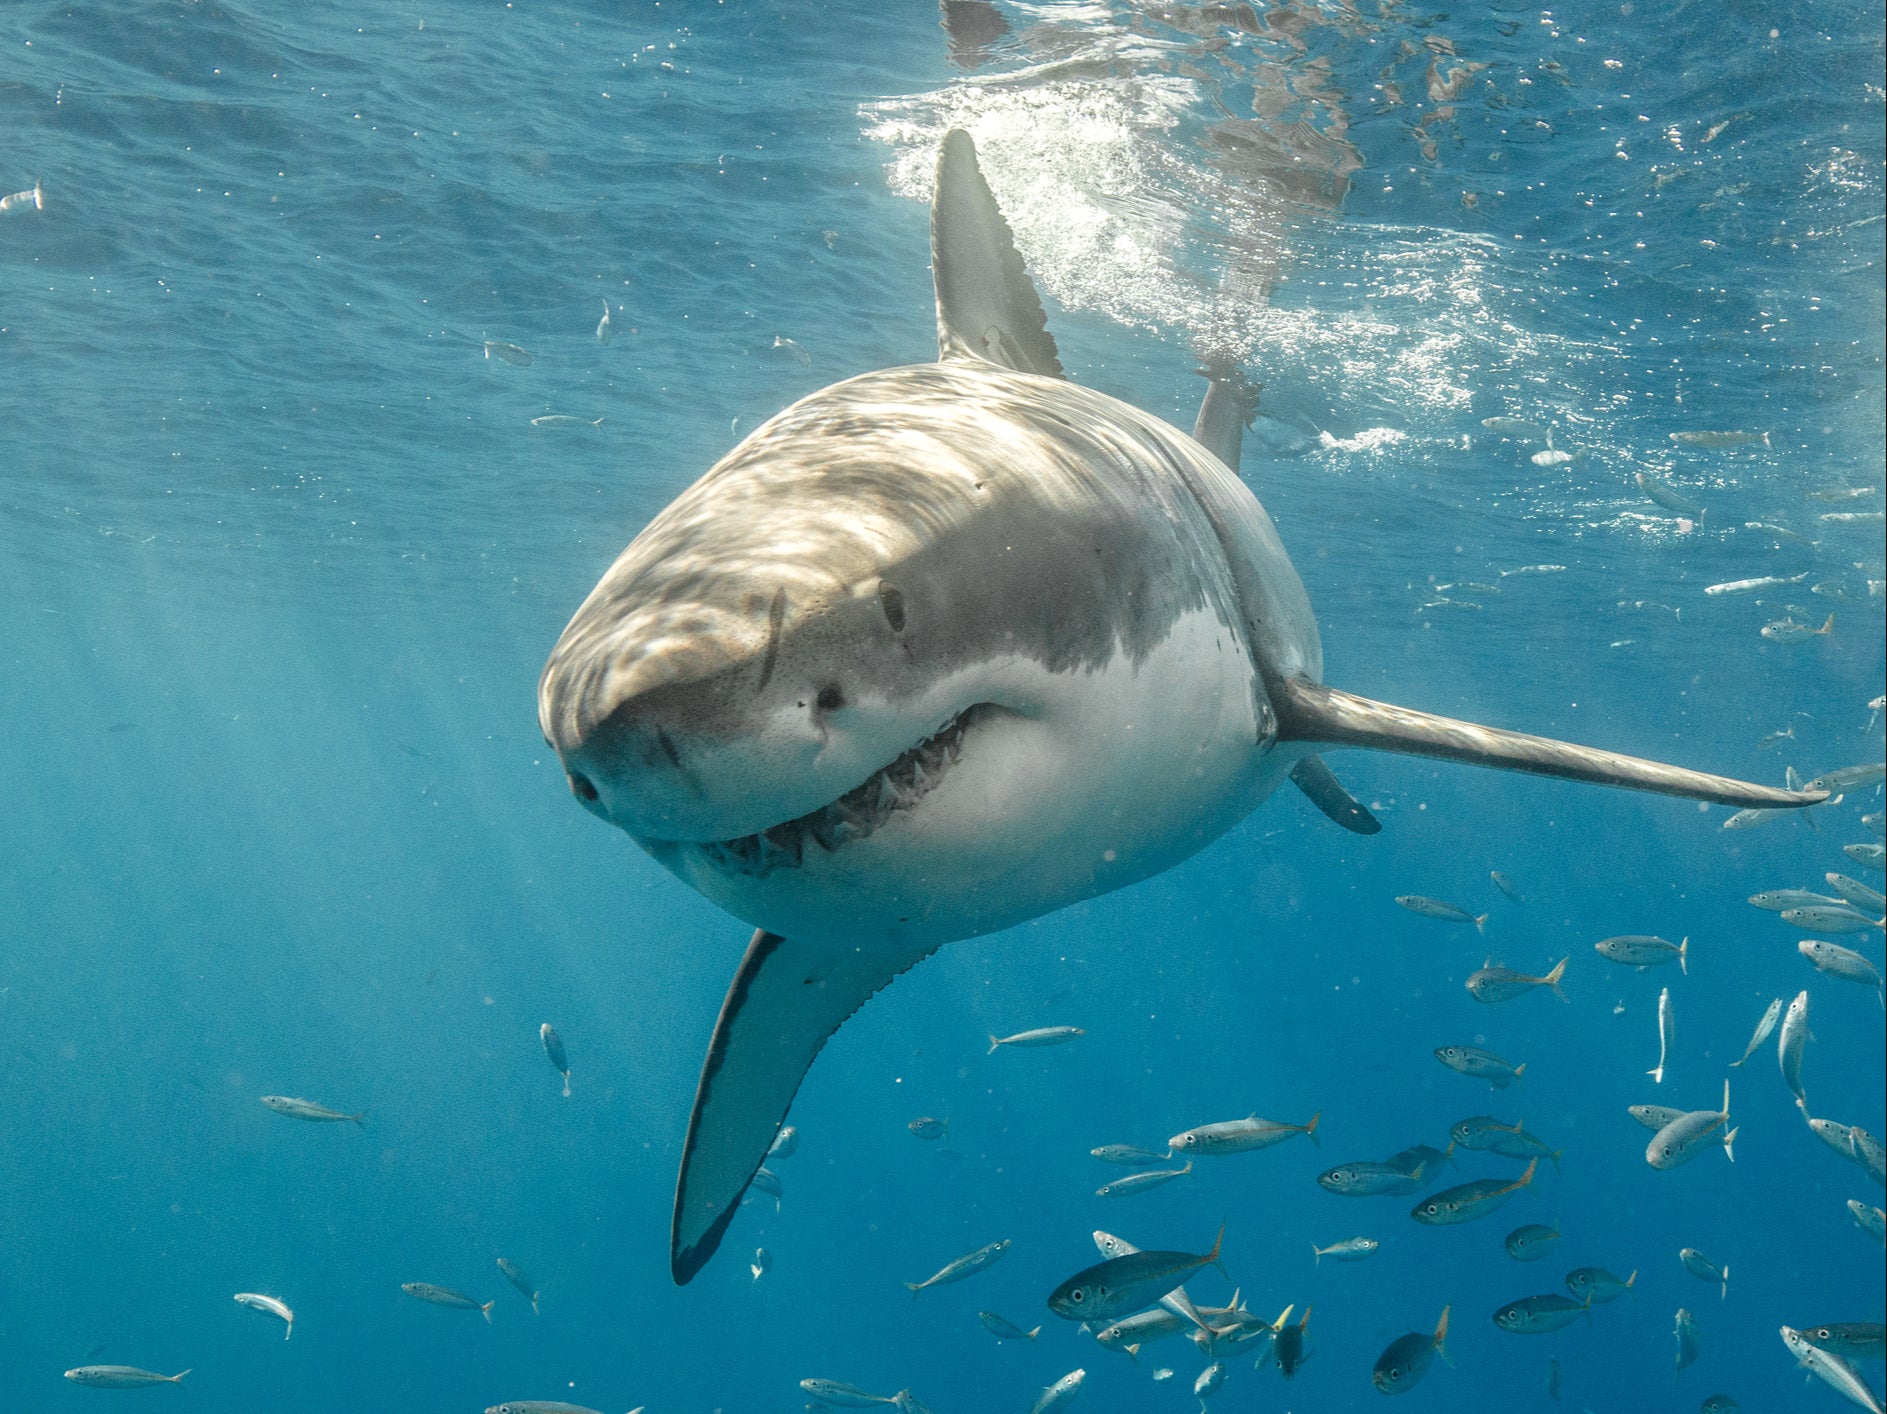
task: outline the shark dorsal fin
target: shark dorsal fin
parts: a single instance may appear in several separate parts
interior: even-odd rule
[[[940,360],[980,359],[1022,372],[1064,377],[1053,336],[1048,332],[1040,298],[1025,269],[1011,233],[980,170],[972,138],[959,128],[949,131],[939,152],[931,222],[932,256],[937,308]]]

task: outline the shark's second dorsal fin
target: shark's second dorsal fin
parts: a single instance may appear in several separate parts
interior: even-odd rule
[[[939,153],[931,220],[932,259],[937,308],[940,360],[977,358],[1027,373],[1064,377],[1053,337],[1049,334],[1041,300],[1025,269],[1011,233],[980,170],[972,138],[959,128],[947,132]]]
[[[1279,720],[1279,740],[1371,748],[1746,807],[1801,808],[1826,800],[1827,792],[1795,792],[1756,785],[1662,763],[1419,712],[1364,698],[1295,677],[1266,683]]]

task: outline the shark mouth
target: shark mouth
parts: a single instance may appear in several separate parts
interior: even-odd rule
[[[808,843],[829,854],[853,841],[869,837],[897,813],[911,810],[938,785],[962,755],[965,732],[976,722],[1005,709],[981,702],[952,717],[939,730],[908,750],[858,786],[819,809],[753,834],[698,846],[701,856],[725,872],[763,878],[775,869],[799,867],[805,861]]]

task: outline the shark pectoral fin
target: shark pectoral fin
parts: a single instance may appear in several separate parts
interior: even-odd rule
[[[1826,800],[1826,792],[1791,791],[1752,784],[1634,757],[1437,716],[1371,700],[1295,677],[1266,682],[1279,720],[1279,739],[1390,751],[1739,806],[1800,808]]]
[[[980,170],[973,141],[962,129],[953,129],[945,135],[939,154],[931,216],[932,255],[941,360],[980,359],[1027,373],[1064,377],[1055,342],[1047,328],[1043,307],[1005,221]]]
[[[1372,835],[1381,831],[1381,824],[1364,806],[1348,793],[1319,756],[1311,755],[1300,760],[1290,774],[1290,779],[1315,806],[1332,821],[1346,829],[1362,835]]]
[[[671,1271],[677,1284],[687,1284],[714,1254],[747,1187],[772,1145],[807,1069],[828,1038],[868,998],[931,951],[877,952],[794,942],[761,930],[752,938],[721,1010],[697,1088],[679,1173],[671,1233]]]
[[[1212,362],[1200,371],[1211,381],[1193,430],[1193,438],[1236,473],[1242,456],[1242,434],[1257,410],[1260,386],[1247,378],[1240,369],[1230,363]]]

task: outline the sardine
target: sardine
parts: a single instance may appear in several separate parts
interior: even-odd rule
[[[285,1322],[284,1340],[290,1339],[295,1318],[292,1310],[280,1299],[262,1294],[244,1292],[235,1294],[233,1299],[243,1306],[275,1316]]]
[[[1594,945],[1596,951],[1608,960],[1641,970],[1675,961],[1679,963],[1681,972],[1687,973],[1687,936],[1677,945],[1659,937],[1643,935],[1621,935],[1604,939]]]
[[[1836,872],[1828,872],[1824,878],[1831,888],[1857,910],[1877,914],[1887,911],[1887,896],[1860,881]]]
[[[1104,1162],[1124,1166],[1136,1166],[1144,1164],[1165,1162],[1172,1157],[1170,1151],[1161,1152],[1130,1144],[1106,1144],[1090,1150],[1091,1156]]]
[[[475,1310],[481,1312],[487,1323],[491,1322],[491,1312],[496,1300],[481,1303],[470,1297],[448,1288],[425,1282],[401,1283],[401,1289],[417,1299],[430,1304],[453,1309]]]
[[[1758,1023],[1743,1054],[1732,1066],[1740,1067],[1760,1048],[1774,1030],[1782,1012],[1782,999],[1778,997],[1770,1002]]]
[[[1687,431],[1668,433],[1671,441],[1685,446],[1716,450],[1732,448],[1759,441],[1766,448],[1771,446],[1769,432],[1755,433],[1740,431]]]
[[[914,1295],[929,1287],[960,1281],[983,1270],[1002,1257],[1011,1245],[1011,1239],[1001,1239],[951,1261],[920,1283],[903,1283]]]
[[[1746,593],[1786,586],[1801,583],[1809,577],[1810,570],[1791,576],[1767,576],[1742,579],[1708,585],[1703,592],[1707,595],[1715,596]]]
[[[1778,1063],[1781,1074],[1796,1099],[1798,1107],[1805,1117],[1809,1114],[1801,1074],[1804,1047],[1813,1037],[1809,1027],[1809,993],[1805,988],[1789,1004],[1779,1031],[1778,1048]]]
[[[1672,1107],[1645,1104],[1628,1106],[1628,1113],[1638,1122],[1646,1128],[1655,1132],[1663,1129],[1686,1112]]]
[[[1835,769],[1817,776],[1803,786],[1806,791],[1825,791],[1836,793],[1860,789],[1881,784],[1887,776],[1887,764],[1877,762],[1853,765]]]
[[[1471,924],[1482,932],[1489,915],[1485,914],[1477,916],[1450,903],[1418,895],[1405,895],[1394,898],[1397,904],[1407,910],[1422,916],[1437,920]]]
[[[352,1122],[364,1127],[364,1113],[349,1114],[324,1107],[308,1100],[286,1096],[266,1095],[261,1098],[261,1103],[280,1114],[309,1122]]]
[[[129,1366],[115,1365],[98,1365],[74,1368],[64,1372],[64,1378],[76,1384],[92,1387],[120,1389],[139,1388],[162,1383],[179,1383],[191,1371],[187,1369],[175,1375],[165,1375]]]
[[[1067,1405],[1079,1392],[1085,1379],[1085,1370],[1078,1368],[1044,1389],[1031,1409],[1030,1414],[1053,1414]]]
[[[1882,1000],[1883,1008],[1887,1008],[1887,983],[1869,959],[1855,951],[1821,939],[1805,939],[1798,942],[1798,952],[1825,974],[1875,987]]]
[[[1094,1191],[1098,1197],[1120,1196],[1161,1186],[1192,1171],[1192,1164],[1190,1159],[1183,1168],[1175,1170],[1156,1170],[1126,1175],[1101,1186]]]
[[[1749,897],[1748,902],[1765,911],[1780,913],[1788,909],[1810,906],[1842,906],[1844,901],[1838,897],[1826,895],[1803,889],[1764,890]]]
[[[1783,910],[1779,916],[1796,927],[1815,932],[1843,935],[1874,931],[1887,931],[1887,925],[1883,921],[1870,918],[1846,906],[1816,905]]]
[[[894,1403],[894,1397],[873,1395],[855,1386],[843,1382],[818,1378],[806,1378],[799,1382],[800,1388],[807,1394],[828,1405],[841,1408],[870,1408]]]
[[[1849,1199],[1847,1206],[1857,1225],[1887,1246],[1887,1211],[1864,1203],[1859,1200]]]
[[[1253,1151],[1267,1148],[1301,1134],[1315,1141],[1315,1132],[1321,1116],[1320,1110],[1306,1124],[1291,1124],[1262,1119],[1253,1114],[1241,1120],[1212,1123],[1184,1131],[1168,1139],[1169,1150],[1202,1155],[1223,1155]]]
[[[999,1047],[1010,1046],[1027,1048],[1059,1045],[1086,1035],[1085,1029],[1077,1026],[1052,1026],[1028,1030],[1005,1037],[989,1036],[989,1054],[994,1054]]]
[[[1720,1286],[1720,1299],[1727,1299],[1727,1287],[1729,1272],[1727,1265],[1720,1268],[1696,1249],[1688,1246],[1680,1249],[1679,1258],[1685,1269],[1701,1280]]]
[[[1637,472],[1635,476],[1636,483],[1647,497],[1666,509],[1701,522],[1705,517],[1705,508],[1690,500],[1661,478],[1646,472]]]
[[[1674,1015],[1669,988],[1661,988],[1658,1004],[1658,1020],[1660,1043],[1660,1055],[1656,1066],[1645,1073],[1652,1076],[1655,1083],[1662,1083],[1671,1042],[1674,1035]]]
[[[1511,878],[1500,871],[1490,871],[1490,878],[1500,892],[1513,902],[1517,904],[1523,904],[1526,900]]]
[[[1859,863],[1880,868],[1887,859],[1887,846],[1875,843],[1858,843],[1843,846],[1844,853]]]

